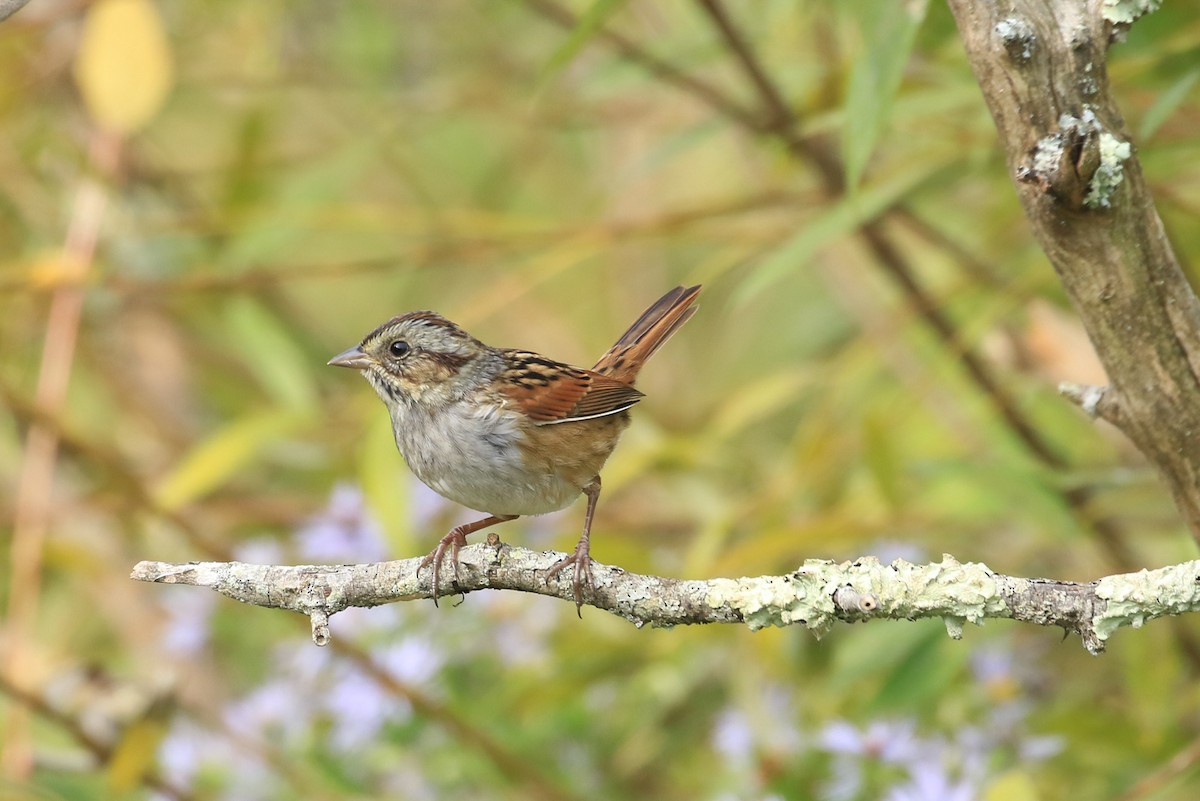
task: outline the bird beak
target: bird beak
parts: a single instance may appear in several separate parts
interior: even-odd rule
[[[355,346],[335,356],[327,362],[328,365],[359,369],[365,369],[375,361],[363,351],[360,346]]]

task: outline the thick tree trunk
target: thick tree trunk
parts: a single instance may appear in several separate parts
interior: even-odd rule
[[[1129,134],[1109,93],[1106,72],[1107,48],[1141,10],[1138,3],[1105,4],[1104,0],[949,0],[973,69],[998,129],[1006,159],[1027,217],[1087,329],[1111,383],[1096,411],[1119,427],[1160,470],[1192,532],[1200,539],[1200,304],[1178,264],[1151,199]]]

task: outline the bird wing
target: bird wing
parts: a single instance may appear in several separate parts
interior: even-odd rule
[[[605,375],[550,360],[535,353],[516,350],[505,350],[507,366],[499,381],[505,395],[538,425],[544,425],[583,420],[615,414],[631,407],[643,397],[643,393],[625,383]]]

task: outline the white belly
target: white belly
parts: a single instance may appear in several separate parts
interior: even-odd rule
[[[484,406],[456,403],[433,415],[417,405],[393,406],[393,420],[398,448],[417,477],[441,495],[470,508],[496,515],[536,515],[557,511],[571,504],[581,494],[581,488],[547,471],[532,471],[527,468],[521,448],[516,444],[519,431],[512,412],[499,406]]]

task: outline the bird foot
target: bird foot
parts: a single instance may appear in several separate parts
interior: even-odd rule
[[[545,576],[547,583],[569,565],[574,565],[572,584],[573,594],[577,610],[577,615],[581,618],[581,608],[583,601],[583,586],[586,585],[591,592],[594,588],[592,570],[592,561],[590,557],[588,537],[584,536],[578,543],[573,553],[565,557],[548,569]]]
[[[452,561],[454,573],[453,583],[457,588],[459,575],[459,549],[466,545],[466,535],[462,527],[457,527],[445,535],[434,550],[423,559],[417,569],[418,577],[422,570],[432,565],[432,573],[430,589],[436,608],[438,604],[441,563],[448,549]]]

